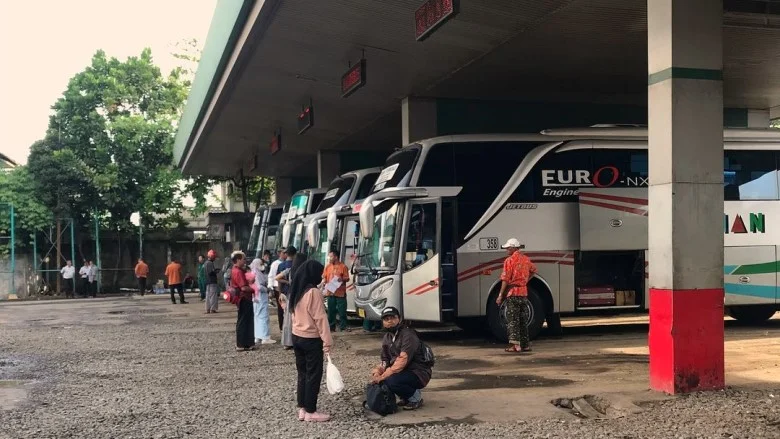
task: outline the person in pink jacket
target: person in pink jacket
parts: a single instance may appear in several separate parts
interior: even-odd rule
[[[288,305],[292,318],[292,338],[298,376],[297,391],[298,420],[312,422],[324,422],[330,419],[329,414],[317,412],[317,403],[323,372],[324,355],[330,352],[332,341],[330,329],[321,291],[316,287],[320,282],[324,267],[317,260],[307,260],[294,272],[288,292]]]

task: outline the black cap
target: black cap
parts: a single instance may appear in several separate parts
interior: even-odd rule
[[[400,319],[400,313],[398,309],[394,307],[390,306],[387,307],[386,307],[382,310],[381,317],[383,318],[387,316],[398,316]]]

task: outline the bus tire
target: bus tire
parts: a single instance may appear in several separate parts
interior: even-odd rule
[[[491,333],[497,340],[508,342],[505,313],[505,302],[500,307],[495,303],[500,289],[496,287],[489,297],[487,305],[487,316],[489,328]],[[546,316],[544,302],[539,293],[532,287],[528,285],[528,299],[531,306],[531,319],[528,324],[529,338],[532,340],[538,337],[542,329]]]
[[[774,315],[777,309],[776,309],[775,305],[751,305],[745,306],[728,307],[728,314],[737,321],[747,324],[759,324],[767,321]]]

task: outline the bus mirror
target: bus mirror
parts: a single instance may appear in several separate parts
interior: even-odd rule
[[[330,210],[327,217],[326,222],[327,234],[327,238],[328,242],[332,242],[335,238],[337,223],[337,216],[336,211]]]
[[[283,227],[282,232],[282,247],[288,247],[289,245],[290,236],[291,232],[291,227],[289,223],[290,222],[286,222]]]
[[[370,239],[373,234],[374,214],[374,210],[373,205],[371,201],[364,203],[361,207],[359,214],[359,220],[361,233],[362,237],[366,239]]]
[[[307,227],[306,234],[308,242],[310,246],[318,246],[319,238],[318,234],[319,230],[315,221],[311,221]]]

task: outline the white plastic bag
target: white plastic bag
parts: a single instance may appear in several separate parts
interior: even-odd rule
[[[331,395],[336,394],[340,392],[344,389],[344,384],[341,375],[339,371],[332,361],[329,354],[327,356],[326,381],[328,391]]]

